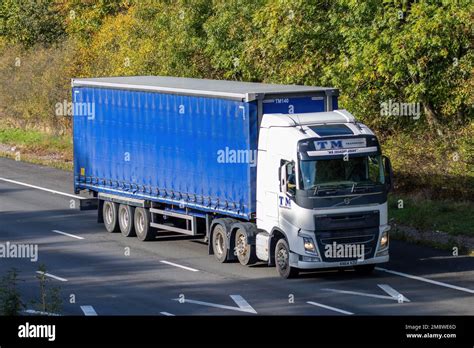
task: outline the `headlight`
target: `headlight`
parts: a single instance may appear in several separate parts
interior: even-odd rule
[[[304,244],[304,248],[306,252],[315,253],[316,253],[316,249],[312,239],[307,237],[303,237]]]
[[[381,237],[380,240],[379,250],[380,250],[384,249],[388,247],[389,239],[389,235],[388,230],[387,230],[383,232]]]

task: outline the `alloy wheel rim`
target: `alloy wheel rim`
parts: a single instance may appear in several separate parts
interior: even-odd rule
[[[127,210],[125,209],[123,209],[121,215],[121,223],[124,228],[127,228],[129,225],[129,215]]]
[[[288,254],[287,250],[283,247],[281,247],[277,252],[277,262],[280,269],[284,270],[287,268],[288,262]]]
[[[219,255],[222,255],[224,247],[223,248],[224,241],[223,237],[221,233],[217,233],[215,241],[215,244],[216,250]]]
[[[113,219],[113,213],[112,208],[108,203],[106,206],[105,216],[107,223],[107,224],[111,224]]]
[[[138,219],[138,223],[137,225],[139,233],[142,234],[144,230],[144,226],[145,224],[144,219],[144,215],[142,214],[140,214]]]
[[[242,234],[240,234],[237,239],[237,252],[239,256],[245,257],[247,254],[248,248],[247,244],[245,240],[245,236]]]

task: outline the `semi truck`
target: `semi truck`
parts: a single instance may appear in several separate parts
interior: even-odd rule
[[[387,195],[392,186],[393,176],[389,158],[383,155],[376,135],[346,110],[338,108],[338,90],[334,88],[156,76],[131,76],[127,77],[72,78],[74,163],[74,187],[76,195],[86,190],[97,204],[99,223],[103,223],[107,232],[120,232],[126,237],[136,237],[141,241],[152,241],[163,231],[195,236],[207,242],[209,255],[213,255],[218,262],[237,261],[244,265],[262,262],[275,267],[282,278],[296,277],[301,271],[320,269],[354,269],[359,273],[370,273],[375,265],[389,260],[389,226],[387,222]]]

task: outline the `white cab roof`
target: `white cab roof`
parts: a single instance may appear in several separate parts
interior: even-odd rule
[[[342,137],[346,136],[363,135],[374,135],[374,133],[365,125],[357,121],[354,116],[346,110],[342,109],[329,112],[304,113],[300,114],[265,114],[262,120],[261,127],[263,128],[280,127],[288,127],[289,133],[296,137],[297,141],[308,138],[317,138],[324,137],[324,135],[318,134],[317,125],[330,125],[327,127],[335,127],[335,125],[344,125],[348,133],[346,134],[337,135]]]
[[[298,114],[265,114],[263,117],[261,127],[267,128],[270,127],[289,127],[298,125],[299,126],[330,123],[355,123],[356,121],[355,117],[346,110],[342,109],[340,110],[325,112],[304,113]]]

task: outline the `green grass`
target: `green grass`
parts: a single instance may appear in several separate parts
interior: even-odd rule
[[[15,158],[15,154],[19,151],[22,161],[43,165],[65,170],[72,170],[72,146],[71,137],[67,135],[58,136],[49,134],[35,130],[29,130],[7,127],[0,127],[0,144],[16,147],[15,151],[0,151],[0,156],[11,158]]]
[[[461,202],[449,201],[445,200],[437,201],[414,198],[398,195],[391,195],[389,198],[389,218],[392,218],[399,224],[410,226],[423,230],[439,231],[447,233],[451,235],[462,235],[474,237],[474,202],[465,201]],[[403,208],[399,210],[398,205],[398,200],[403,200]]]
[[[62,153],[72,149],[72,145],[69,136],[59,136],[51,135],[35,130],[26,130],[15,128],[0,128],[0,143],[9,145],[22,147],[26,150],[39,151],[45,151],[55,153]]]

